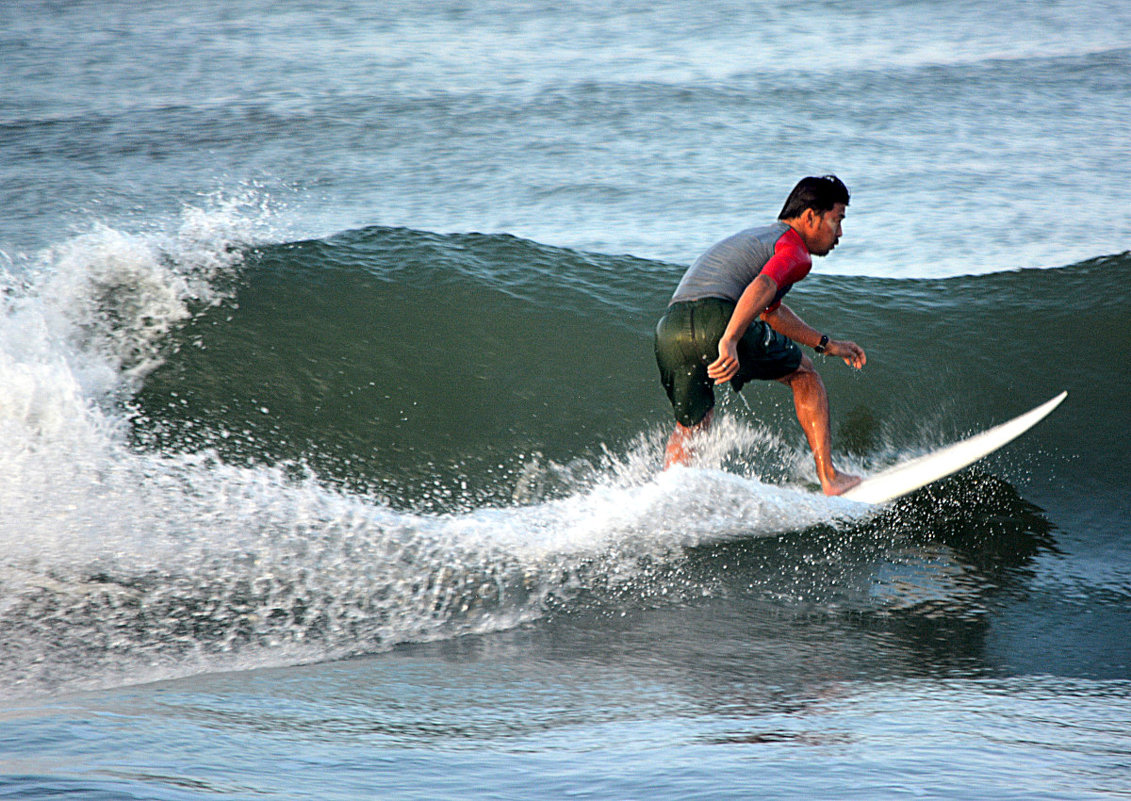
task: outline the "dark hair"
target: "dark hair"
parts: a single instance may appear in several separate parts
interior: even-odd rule
[[[798,217],[807,209],[811,209],[820,214],[831,211],[837,203],[848,204],[850,195],[847,188],[843,182],[833,174],[817,177],[812,176],[801,179],[793,189],[787,199],[778,218],[780,221]]]

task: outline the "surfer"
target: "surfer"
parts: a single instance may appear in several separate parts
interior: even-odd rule
[[[798,343],[843,360],[851,367],[861,369],[867,360],[863,349],[851,341],[833,339],[803,322],[781,299],[793,286],[811,271],[812,255],[825,256],[838,244],[849,199],[848,189],[835,175],[802,178],[790,193],[775,224],[747,229],[715,244],[689,266],[656,328],[655,350],[662,383],[673,406],[677,425],[666,447],[664,467],[689,463],[693,438],[710,426],[715,402],[713,386],[729,382],[736,392],[752,379],[781,381],[792,389],[796,412],[813,453],[822,490],[829,495],[839,495],[859,483],[861,478],[837,470],[832,463],[828,400],[825,387],[811,360],[801,352]]]

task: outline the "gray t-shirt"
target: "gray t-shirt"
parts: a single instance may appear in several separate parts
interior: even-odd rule
[[[717,243],[696,259],[681,279],[670,302],[692,301],[710,297],[726,299],[736,303],[746,288],[760,273],[775,252],[775,244],[790,228],[789,224],[779,221],[770,225],[751,228],[739,232]]]

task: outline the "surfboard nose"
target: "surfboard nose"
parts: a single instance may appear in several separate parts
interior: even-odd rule
[[[1033,427],[1059,406],[1067,396],[1067,391],[1063,391],[1057,396],[1010,420],[980,433],[927,454],[896,465],[866,479],[840,496],[853,501],[875,504],[893,500],[958,471],[1009,443]]]

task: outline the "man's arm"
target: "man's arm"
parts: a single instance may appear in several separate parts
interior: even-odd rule
[[[737,374],[739,367],[736,344],[752,323],[770,303],[777,291],[778,285],[773,279],[761,273],[747,286],[735,307],[727,327],[718,345],[719,357],[708,366],[708,376],[718,384],[726,383]]]
[[[761,318],[776,331],[803,345],[814,347],[819,344],[822,334],[799,318],[788,306],[782,304],[772,311],[761,314]],[[866,362],[865,351],[853,342],[829,339],[824,351],[830,355],[843,358],[846,364],[857,369],[862,368]]]

